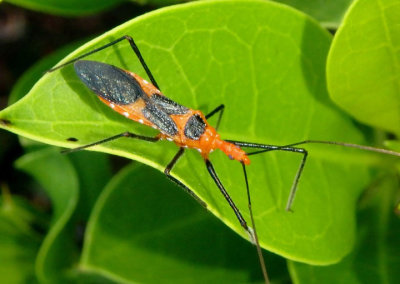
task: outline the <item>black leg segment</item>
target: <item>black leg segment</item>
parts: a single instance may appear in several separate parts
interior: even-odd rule
[[[303,154],[303,156],[297,171],[290,191],[289,196],[286,207],[286,211],[291,211],[291,207],[296,193],[298,184],[302,174],[308,155],[307,149],[302,148],[292,147],[303,143],[296,144],[292,144],[283,146],[270,145],[266,144],[261,144],[245,142],[228,140],[227,141],[241,147],[244,147],[256,149],[261,149],[261,150],[249,153],[246,154],[249,156],[271,151],[286,151]]]
[[[206,115],[205,116],[207,120],[215,114],[219,112],[219,116],[217,121],[215,129],[218,130],[222,116],[224,111],[225,105],[223,104],[221,104],[212,111]]]
[[[248,200],[248,205],[253,231],[252,237],[256,246],[260,264],[263,274],[265,282],[265,283],[269,283],[269,279],[265,264],[264,257],[263,258],[261,247],[260,248],[257,232],[255,223],[253,215],[251,199],[248,180],[247,176],[246,167],[244,163],[242,163],[241,162],[245,180],[246,189]]]
[[[145,141],[152,142],[157,142],[159,139],[158,135],[154,137],[144,136],[136,134],[129,132],[125,132],[109,137],[105,139],[101,140],[85,145],[75,148],[64,150],[61,152],[64,154],[70,153],[82,150],[87,148],[105,143],[124,137],[133,138]]]
[[[160,89],[157,83],[147,65],[132,37],[131,37],[127,35],[124,36],[111,42],[93,50],[77,57],[67,62],[53,68],[47,71],[48,72],[52,72],[65,66],[75,62],[90,55],[105,49],[118,43],[124,40],[128,41],[132,49],[135,53],[141,63],[147,74],[153,85],[159,89]]]
[[[167,178],[174,182],[179,186],[181,187],[195,199],[205,208],[207,208],[207,204],[204,201],[185,185],[177,179],[174,177],[170,175],[170,172],[176,163],[183,154],[185,148],[181,147],[177,153],[171,161],[167,166],[164,171],[165,175],[167,176]]]
[[[245,220],[238,209],[226,190],[217,175],[214,169],[214,168],[209,160],[205,160],[206,166],[212,178],[223,195],[233,210],[242,227],[248,232],[252,235],[253,235],[250,231]]]

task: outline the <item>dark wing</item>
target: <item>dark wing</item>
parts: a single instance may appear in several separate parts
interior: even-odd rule
[[[142,112],[146,119],[153,123],[154,125],[164,133],[170,136],[175,136],[178,132],[178,128],[176,124],[170,115],[182,115],[188,112],[189,109],[177,103],[161,94],[154,93],[150,96],[145,98],[145,107]]]
[[[150,96],[150,100],[159,107],[164,110],[167,114],[172,115],[170,114],[180,115],[184,114],[188,112],[188,108],[185,107],[168,98],[163,95],[159,94],[154,94]]]
[[[153,123],[157,128],[165,134],[169,135],[170,136],[175,136],[178,132],[178,127],[170,116],[170,115],[166,113],[164,109],[155,104],[150,100],[149,99],[146,103],[145,107],[143,108],[142,113],[146,119]]]
[[[172,114],[184,114],[188,112],[187,108],[175,102],[160,94],[153,94],[149,96],[145,93],[138,81],[129,73],[117,67],[103,63],[94,61],[80,60],[74,64],[76,73],[84,84],[99,96],[109,102],[113,103],[122,107],[132,105],[140,99],[145,102],[145,106],[140,111],[142,115],[162,132],[170,136],[175,136],[178,132],[178,127],[170,116]]]
[[[132,75],[121,69],[111,65],[95,61],[79,60],[74,65],[76,73],[84,84],[99,96],[108,101],[120,105],[125,105],[130,104],[145,96],[145,94],[140,85]]]

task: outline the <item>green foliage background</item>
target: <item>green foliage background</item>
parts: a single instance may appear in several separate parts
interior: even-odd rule
[[[74,45],[66,47],[29,70],[14,88],[10,100],[15,103],[0,112],[1,127],[30,139],[62,147],[76,147],[126,131],[150,135],[156,132],[126,119],[105,106],[83,86],[70,66],[44,76],[31,88],[41,72],[49,68],[71,51],[64,61],[75,57],[127,34],[133,36],[164,94],[182,104],[207,113],[223,102],[227,106],[220,128],[222,138],[280,145],[310,139],[381,145],[383,135],[354,121],[354,117],[368,125],[398,134],[399,89],[398,48],[400,4],[396,1],[355,1],[341,20],[350,1],[311,1],[306,5],[297,1],[282,1],[306,12],[311,16],[285,5],[261,0],[202,1],[159,9],[134,19],[98,37],[79,48]],[[231,210],[208,175],[201,157],[194,151],[188,151],[171,173],[187,185],[207,203],[209,210],[237,234],[219,222],[155,170],[135,163],[114,174],[107,157],[101,153],[80,152],[65,156],[56,149],[21,139],[27,153],[15,162],[15,167],[27,173],[40,184],[52,202],[52,218],[40,215],[26,200],[12,197],[5,189],[2,195],[2,234],[0,255],[8,260],[3,275],[5,280],[18,283],[32,279],[42,282],[70,281],[141,282],[148,283],[261,282],[261,277],[255,252]],[[301,158],[292,153],[268,153],[252,157],[248,172],[258,233],[262,247],[281,256],[265,253],[272,280],[302,282],[325,282],[329,279],[346,279],[350,282],[362,283],[369,279],[387,283],[395,282],[399,258],[397,233],[400,229],[399,219],[392,212],[399,193],[394,159],[375,154],[329,146],[306,146],[310,154],[291,214],[284,210],[292,180]],[[162,172],[177,150],[176,146],[164,141],[156,144],[124,139],[89,149],[137,160]],[[247,221],[249,217],[240,165],[215,152],[211,157],[219,176]],[[126,42],[93,55],[89,59],[108,63],[146,75]],[[34,6],[47,12],[75,15],[93,13],[102,7],[79,6],[65,2],[67,9],[63,12],[48,1],[42,1],[48,7]],[[81,248],[76,238],[77,230],[86,226]],[[36,222],[46,229],[43,237],[30,225]],[[333,39],[324,27],[334,28],[341,25]],[[369,193],[359,202],[360,194],[367,188]],[[32,261],[19,261],[22,253]],[[77,138],[79,142],[68,142],[69,137]],[[380,269],[368,270],[371,265]],[[285,258],[290,272],[285,269]]]

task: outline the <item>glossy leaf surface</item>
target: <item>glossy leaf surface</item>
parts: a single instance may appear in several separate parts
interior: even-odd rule
[[[308,1],[300,0],[275,0],[279,2],[286,4],[304,12],[311,16],[320,22],[324,26],[330,28],[337,28],[341,23],[343,17],[348,7],[349,7],[353,0],[306,0]]]
[[[207,1],[166,8],[135,19],[103,35],[74,52],[69,59],[127,34],[133,36],[163,92],[172,99],[186,106],[202,110],[207,113],[223,102],[226,106],[220,129],[222,138],[283,145],[309,138],[364,143],[363,134],[345,114],[332,105],[327,97],[325,79],[325,63],[331,36],[313,21],[292,9],[266,1]],[[310,263],[326,264],[338,261],[351,249],[354,239],[354,208],[358,195],[370,179],[365,165],[375,162],[376,158],[332,146],[309,146],[310,156],[300,183],[293,214],[285,211],[285,205],[294,176],[302,157],[292,153],[268,153],[252,157],[252,163],[248,168],[249,178],[259,236],[263,247],[289,258]],[[155,131],[126,119],[103,104],[81,83],[71,66],[44,76],[24,99],[0,113],[3,127],[29,138],[56,145],[74,147],[96,141],[128,130],[146,135],[156,135]],[[241,235],[247,237],[231,210],[209,176],[202,160],[196,151],[188,150],[171,173],[196,192],[208,205],[208,209]],[[162,171],[178,149],[167,141],[155,144],[127,139],[112,142],[91,149],[136,159]],[[243,178],[240,163],[232,162],[219,152],[214,152],[211,157],[218,174],[246,219],[249,220]],[[108,63],[146,75],[126,42],[93,55],[89,59]],[[67,142],[70,137],[77,138],[78,142]],[[209,123],[214,124],[217,119],[211,118]]]
[[[400,135],[400,129],[400,26],[398,22],[400,15],[400,2],[396,0],[365,0],[363,1],[355,1],[345,18],[342,26],[336,35],[328,58],[327,73],[329,92],[333,100],[341,107],[362,122]]]

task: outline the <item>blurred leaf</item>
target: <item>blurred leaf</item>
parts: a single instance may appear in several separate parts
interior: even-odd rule
[[[308,1],[300,0],[274,0],[274,1],[283,3],[293,7],[304,12],[317,20],[324,26],[330,28],[337,28],[341,23],[343,17],[347,9],[350,5],[353,0],[306,0]]]
[[[40,12],[52,14],[56,15],[71,16],[80,16],[84,15],[93,14],[112,7],[126,0],[6,0],[4,1],[28,9],[34,10]]]
[[[9,284],[18,283],[34,283],[35,279],[34,268],[34,263],[36,255],[40,245],[41,237],[38,233],[33,230],[31,225],[41,219],[26,201],[3,192],[0,198],[0,282]]]
[[[340,263],[326,267],[319,267],[293,262],[289,262],[289,268],[291,272],[294,283],[393,283],[397,283],[400,276],[400,272],[398,268],[400,267],[400,219],[396,217],[393,213],[394,198],[397,194],[396,189],[399,185],[395,176],[390,179],[386,179],[369,198],[367,207],[366,205],[358,215],[359,223],[357,248]]]
[[[190,2],[191,0],[130,0],[130,1],[139,3],[140,4],[144,4],[158,6],[163,6],[175,4],[187,2]],[[192,0],[193,1],[195,0]]]
[[[400,43],[400,26],[398,22],[400,15],[400,2],[396,0],[364,0],[362,1],[355,1],[345,18],[343,24],[336,34],[328,59],[327,68],[327,76],[329,92],[333,100],[341,107],[360,121],[400,135],[400,59],[399,55]]]
[[[41,60],[36,63],[30,68],[19,78],[17,82],[14,86],[9,96],[9,105],[13,104],[26,95],[38,80],[42,77],[44,73],[57,63],[60,60],[79,46],[83,42],[79,41],[68,45],[60,49]]]
[[[222,225],[186,194],[161,174],[148,167],[131,165],[115,176],[100,197],[91,217],[85,237],[85,243],[80,270],[93,272],[102,275],[107,275],[116,282],[165,283],[244,283],[262,282],[261,275],[255,248]]]
[[[363,134],[346,115],[331,104],[326,93],[325,74],[325,63],[332,36],[306,16],[282,5],[266,1],[206,1],[166,8],[130,21],[87,44],[69,56],[69,59],[127,34],[133,35],[164,93],[179,103],[208,112],[223,102],[226,106],[220,129],[222,138],[283,145],[307,139],[346,141],[361,144],[365,142]],[[360,192],[370,182],[367,165],[377,162],[377,157],[332,146],[315,146],[309,146],[310,155],[301,180],[293,214],[285,212],[286,199],[301,157],[292,153],[270,153],[251,157],[253,162],[248,171],[259,235],[263,247],[291,259],[309,263],[328,264],[340,260],[353,247],[355,228],[355,203]],[[103,139],[125,131],[154,135],[155,131],[126,119],[103,104],[82,84],[70,66],[42,78],[25,98],[0,113],[0,119],[10,122],[0,126],[14,132],[43,142],[66,147],[74,147]],[[229,206],[209,176],[202,159],[196,151],[188,150],[171,173],[196,192],[208,205],[208,209],[241,235],[247,237]],[[178,149],[166,140],[155,144],[131,139],[121,139],[91,149],[123,156],[140,161],[160,170],[164,169]],[[246,219],[249,220],[241,165],[230,161],[217,150],[211,157],[219,176]],[[90,60],[98,60],[132,70],[144,76],[144,72],[129,46],[126,42],[90,56]],[[78,142],[67,142],[70,137],[78,138]],[[212,118],[209,123],[215,123],[216,119]]]
[[[75,244],[74,233],[75,233],[71,218],[78,201],[79,189],[78,178],[72,166],[67,157],[63,156],[54,148],[50,148],[26,154],[16,161],[16,167],[30,174],[44,187],[52,202],[53,216],[50,230],[42,244],[36,260],[36,276],[40,282],[47,282],[58,281],[66,276],[61,274],[68,268],[77,256],[77,248]]]
[[[396,151],[400,152],[400,141],[394,140],[387,140],[389,141],[385,141],[385,146]]]
[[[91,211],[99,195],[112,176],[109,160],[107,155],[103,153],[99,153],[84,151],[73,153],[68,155],[74,167],[79,179],[80,194],[77,214],[80,220],[86,222],[88,219]]]
[[[66,279],[76,276],[83,277],[72,270],[78,258],[79,230],[83,231],[89,214],[101,191],[111,177],[111,173],[106,155],[100,153],[78,152],[68,156],[61,155],[57,149],[48,149],[32,152],[24,156],[17,161],[17,166],[30,174],[41,183],[52,200],[53,208],[53,218],[52,225],[38,255],[36,266],[38,278],[45,282]],[[51,169],[51,175],[47,172]]]

